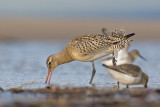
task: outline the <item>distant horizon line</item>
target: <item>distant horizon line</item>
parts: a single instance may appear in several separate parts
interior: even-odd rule
[[[100,16],[98,17],[94,16],[96,17],[92,16],[83,16],[79,17],[73,16],[12,16],[8,15],[10,16],[0,16],[0,20],[6,20],[4,19],[8,20],[12,20],[12,19],[14,20],[23,19],[21,20],[25,19],[23,20],[27,19],[25,20],[29,19],[30,21],[30,19],[37,20],[35,19],[40,20],[129,20],[127,21],[132,20],[152,20],[159,21],[160,19],[160,17],[139,17],[133,16],[135,17],[130,16],[126,17],[116,16],[110,16],[100,17]]]

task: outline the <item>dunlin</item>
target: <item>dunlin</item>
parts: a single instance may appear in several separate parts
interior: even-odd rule
[[[128,87],[128,85],[132,85],[143,84],[145,88],[146,86],[147,88],[148,79],[149,81],[148,75],[143,72],[140,67],[132,64],[127,64],[112,66],[108,66],[104,64],[103,65],[111,74],[118,82],[118,89],[119,87],[119,83],[126,85],[127,85],[127,89]]]
[[[129,44],[127,44],[124,46],[126,47],[118,51],[118,53],[116,59],[116,65],[126,64],[130,64],[134,62],[136,58],[140,57],[141,58],[146,61],[146,59],[140,54],[138,50],[133,50],[130,52],[128,52]],[[102,63],[108,65],[109,66],[113,66],[112,59],[112,57],[108,57],[110,58],[107,58],[103,60],[101,60]]]

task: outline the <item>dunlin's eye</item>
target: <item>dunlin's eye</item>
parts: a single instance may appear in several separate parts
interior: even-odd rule
[[[51,65],[51,62],[47,63],[50,65]]]

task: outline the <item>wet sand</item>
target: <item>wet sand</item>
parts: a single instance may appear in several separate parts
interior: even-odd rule
[[[111,31],[115,29],[116,28],[124,27],[127,31],[127,33],[131,33],[135,31],[136,35],[134,39],[141,40],[160,40],[160,34],[159,30],[160,26],[160,21],[148,20],[134,20],[136,21],[122,20],[117,21],[111,20],[100,20],[78,19],[72,19],[46,19],[42,20],[38,19],[0,19],[0,40],[33,40],[56,39],[70,39],[76,36],[88,34],[102,34],[101,30],[103,26],[104,27]]]
[[[112,106],[119,107],[135,107],[139,106],[144,107],[159,107],[160,101],[159,103],[160,97],[160,90],[158,89],[152,90],[154,89],[138,88],[132,88],[126,89],[126,88],[118,90],[117,87],[115,87],[111,89],[98,89],[94,86],[90,87],[80,87],[74,88],[69,87],[61,88],[57,86],[47,86],[46,88],[30,90],[14,89],[7,90],[5,91],[1,91],[0,94],[1,101],[0,102],[0,106],[5,107],[10,107],[8,106],[17,107],[52,107],[102,107],[114,107]]]

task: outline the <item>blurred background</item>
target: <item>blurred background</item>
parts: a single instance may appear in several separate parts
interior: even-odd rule
[[[129,33],[133,33],[137,34],[132,38],[131,48],[128,50],[134,49],[138,49],[142,55],[148,60],[146,62],[140,59],[137,59],[134,64],[139,65],[142,69],[142,70],[148,74],[150,78],[149,83],[149,88],[155,88],[160,87],[160,77],[159,79],[160,71],[160,57],[158,57],[160,52],[159,44],[160,36],[160,0],[0,0],[0,70],[0,87],[6,89],[14,87],[26,83],[35,83],[32,85],[27,86],[24,88],[37,88],[45,86],[44,82],[47,74],[46,60],[49,55],[57,53],[61,51],[67,44],[71,38],[82,35],[89,34],[102,34],[101,30],[103,27],[110,31],[123,27]],[[90,78],[92,68],[90,63],[80,62],[76,61],[68,64],[61,65],[55,69],[52,78],[51,83],[61,85],[71,84],[74,85],[87,86]],[[96,68],[97,72],[92,83],[99,84],[103,86],[108,84],[111,88],[115,84],[116,86],[116,81],[109,74],[99,61],[96,61]]]
[[[136,32],[136,39],[147,40],[151,39],[155,40],[159,39],[160,35],[159,31],[160,25],[160,5],[159,7],[160,1],[158,0],[127,0],[95,0],[66,0],[68,1],[60,0],[13,0],[15,1],[7,0],[0,0],[0,40],[28,40],[61,39],[70,39],[76,36],[87,34],[101,34],[102,26],[112,31],[116,28],[124,27],[128,33]]]

